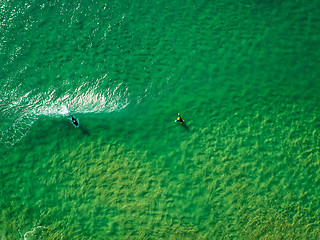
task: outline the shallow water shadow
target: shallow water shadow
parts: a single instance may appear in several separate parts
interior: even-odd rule
[[[187,123],[183,123],[179,125],[183,125],[181,126],[187,131],[189,131],[189,127],[185,124]]]
[[[80,129],[83,134],[86,135],[90,136],[90,133],[88,129],[82,126],[79,126]]]

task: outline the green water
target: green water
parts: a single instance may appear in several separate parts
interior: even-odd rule
[[[320,1],[262,1],[247,0],[239,1],[93,1],[36,0],[25,2],[0,0],[0,119],[2,123],[0,127],[0,239],[320,239],[320,150],[319,145],[320,47]],[[74,128],[63,114],[66,107],[80,120],[80,128]],[[178,112],[184,118],[185,125],[174,123]]]

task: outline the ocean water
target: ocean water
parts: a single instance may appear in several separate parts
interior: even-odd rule
[[[319,146],[320,110],[320,1],[258,1],[252,0],[230,1],[152,1],[42,0],[16,1],[0,0],[0,239],[320,239],[320,150]],[[76,129],[66,116],[67,112],[79,119],[80,127]],[[185,119],[185,124],[175,123],[178,113]]]

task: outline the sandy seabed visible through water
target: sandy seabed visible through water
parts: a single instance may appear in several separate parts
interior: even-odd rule
[[[225,239],[241,238],[246,239],[315,239],[319,238],[318,223],[319,159],[317,126],[320,118],[314,112],[306,112],[307,101],[297,101],[291,104],[281,97],[274,99],[276,108],[266,104],[271,98],[267,97],[258,102],[248,97],[242,102],[240,93],[231,91],[224,104],[237,97],[243,108],[226,106],[220,102],[213,103],[219,110],[208,117],[208,112],[198,112],[200,116],[214,119],[207,125],[188,118],[188,130],[176,124],[167,124],[171,132],[166,139],[177,144],[167,152],[162,152],[157,149],[161,141],[155,132],[139,142],[127,136],[132,127],[122,125],[123,133],[115,138],[111,129],[101,128],[86,135],[74,129],[68,129],[65,134],[72,136],[73,145],[65,138],[59,141],[48,143],[44,137],[40,142],[32,134],[39,135],[38,131],[31,132],[30,137],[26,139],[34,148],[31,152],[24,142],[12,153],[11,168],[3,168],[2,175],[11,177],[6,181],[6,186],[23,184],[27,181],[30,188],[18,188],[17,193],[6,202],[6,195],[2,201],[8,206],[4,216],[16,215],[15,219],[4,219],[5,228],[27,233],[29,237],[95,239],[112,238]],[[62,125],[59,132],[53,129],[47,129],[53,139],[68,127]],[[192,111],[204,104],[200,101],[189,109],[192,118]],[[141,132],[147,127],[141,124],[134,131]],[[42,226],[33,230],[24,226]],[[114,116],[110,121],[118,122],[118,117]],[[7,236],[16,236],[14,232],[9,231]],[[34,161],[42,158],[47,161]],[[40,118],[38,125],[43,124]],[[34,141],[38,141],[38,145],[34,145]],[[25,202],[19,206],[17,202]],[[22,176],[20,169],[24,169]]]
[[[283,1],[279,3],[272,1],[190,1],[183,4],[173,1],[146,1],[142,2],[110,1],[46,1],[34,0],[27,3],[16,1],[1,1],[0,38],[0,159],[0,239],[222,239],[320,239],[320,217],[319,118],[320,74],[318,65],[320,40],[320,10],[318,1]],[[75,129],[61,111],[64,107],[80,120],[80,127]],[[178,111],[185,121],[185,125],[175,123]]]

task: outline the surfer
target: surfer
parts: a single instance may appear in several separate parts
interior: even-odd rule
[[[77,127],[79,124],[77,120],[72,116],[71,115],[71,120],[73,124]]]
[[[174,121],[177,122],[183,123],[185,121],[181,118],[180,113],[178,113],[178,117],[177,120]]]
[[[72,124],[76,127],[79,127],[79,123],[78,119],[75,118],[68,109],[65,105],[63,106],[62,107],[62,108],[60,112],[61,112],[61,114],[68,118]]]
[[[71,122],[75,127],[79,127],[79,123],[77,119],[69,113],[68,116]]]

